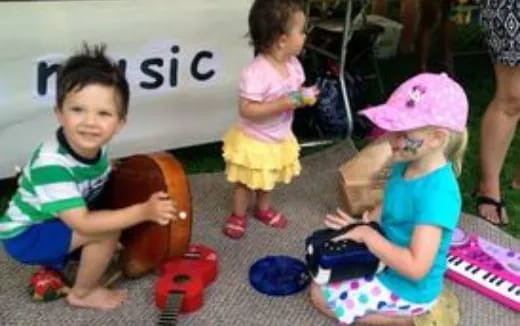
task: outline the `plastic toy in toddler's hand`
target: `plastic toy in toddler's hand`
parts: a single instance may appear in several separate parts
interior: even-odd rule
[[[309,87],[302,87],[301,90],[303,105],[308,106],[313,106],[317,101],[317,99],[319,95],[319,90],[317,86],[311,86]]]
[[[315,104],[317,100],[319,94],[319,90],[315,85],[310,87],[303,87],[299,90],[290,92],[288,96],[291,101],[294,108],[300,108],[306,106],[311,106]]]

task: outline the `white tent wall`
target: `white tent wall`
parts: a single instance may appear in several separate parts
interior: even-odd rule
[[[0,178],[13,176],[15,166],[25,165],[31,151],[42,141],[52,136],[57,124],[53,111],[55,88],[55,65],[71,54],[80,50],[83,42],[92,44],[106,43],[108,55],[126,66],[126,74],[131,87],[131,98],[127,125],[111,144],[112,156],[117,157],[139,152],[146,152],[186,146],[219,140],[236,117],[237,89],[240,70],[252,57],[252,52],[247,43],[247,17],[250,1],[222,0],[158,0],[94,1],[60,1],[0,2]]]

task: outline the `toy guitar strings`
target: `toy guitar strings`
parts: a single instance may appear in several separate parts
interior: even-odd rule
[[[177,325],[179,312],[191,312],[197,310],[203,303],[203,295],[204,285],[200,275],[194,270],[180,264],[176,268],[175,272],[165,274],[160,278],[156,284],[156,302],[162,311],[157,325],[166,326],[173,326]]]
[[[210,285],[217,277],[218,269],[217,256],[215,252],[211,249],[202,245],[191,245],[186,254],[181,258],[175,258],[161,266],[160,270],[161,276],[155,284],[155,301],[158,308],[162,311],[157,325],[166,326],[172,326],[177,325],[178,317],[179,313],[188,313],[196,311],[203,305],[204,299],[204,289]]]

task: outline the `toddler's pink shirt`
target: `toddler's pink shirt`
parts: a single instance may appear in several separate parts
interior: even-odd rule
[[[243,98],[258,102],[265,102],[274,100],[293,91],[298,90],[302,85],[305,79],[304,71],[300,63],[296,57],[292,57],[287,64],[289,74],[287,78],[283,78],[267,60],[263,55],[257,55],[253,61],[242,70],[239,88],[239,96]],[[240,117],[239,124],[244,133],[257,139],[269,142],[277,142],[285,140],[290,133],[293,119],[293,110],[289,110],[258,120],[252,120],[244,117]]]

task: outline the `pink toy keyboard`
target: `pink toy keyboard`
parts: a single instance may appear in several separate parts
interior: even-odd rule
[[[446,276],[456,282],[475,290],[512,309],[520,311],[520,254],[509,249],[501,247],[482,238],[475,234],[466,235],[461,229],[456,229],[453,235],[448,257],[448,268]]]

